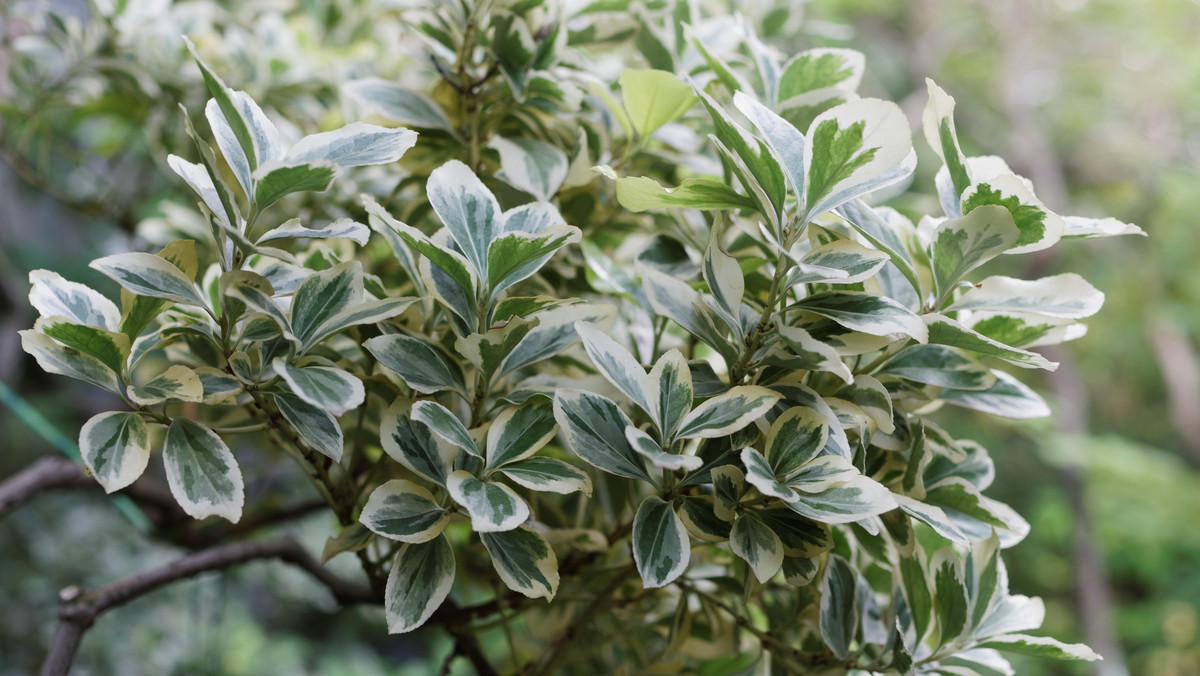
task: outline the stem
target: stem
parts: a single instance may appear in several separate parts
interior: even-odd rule
[[[625,599],[615,595],[616,590],[637,570],[632,564],[621,569],[611,582],[594,597],[592,601],[553,641],[553,646],[542,668],[534,671],[536,660],[527,666],[525,673],[530,674],[547,675],[557,673],[556,669],[568,650],[581,635],[581,630],[593,621],[597,615],[611,607],[623,603]]]
[[[782,282],[786,275],[787,269],[785,265],[787,261],[786,253],[781,252],[776,263],[776,267],[772,280],[772,284],[759,321],[746,338],[744,349],[738,360],[730,369],[730,385],[735,386],[741,382],[757,365],[751,363],[754,354],[761,346],[766,333],[770,327],[770,318],[779,299]]]

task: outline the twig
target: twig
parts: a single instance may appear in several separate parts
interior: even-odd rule
[[[277,559],[303,569],[327,587],[339,604],[376,603],[382,601],[374,591],[342,580],[325,568],[291,537],[270,540],[235,543],[190,554],[163,566],[88,592],[74,586],[62,590],[59,595],[58,617],[59,623],[49,652],[40,672],[43,676],[56,676],[68,673],[84,633],[101,614],[166,585],[208,571],[221,569],[259,559]]]
[[[0,520],[9,512],[41,491],[64,487],[86,485],[92,482],[75,462],[63,457],[44,457],[0,484]]]

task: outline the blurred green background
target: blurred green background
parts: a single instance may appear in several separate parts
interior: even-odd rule
[[[1018,662],[1018,674],[1200,675],[1200,311],[1200,250],[1195,233],[1200,221],[1200,2],[1184,0],[815,0],[803,6],[804,23],[772,21],[784,0],[735,2],[777,48],[789,52],[816,46],[848,46],[867,53],[865,93],[899,100],[915,122],[926,100],[924,78],[931,77],[958,100],[957,129],[967,154],[998,154],[1034,183],[1043,202],[1059,213],[1111,216],[1140,225],[1150,237],[1090,240],[1055,247],[1056,254],[1015,261],[1023,275],[1078,271],[1108,296],[1088,335],[1052,355],[1064,367],[1033,382],[1055,405],[1055,419],[1008,425],[963,414],[941,419],[953,433],[983,442],[996,460],[998,477],[990,494],[1014,507],[1033,524],[1030,538],[1006,554],[1013,591],[1046,598],[1046,634],[1090,643],[1108,658],[1097,665]],[[413,45],[400,38],[402,0],[281,0],[268,2],[129,0],[58,2],[7,0],[0,9],[0,383],[68,437],[107,403],[91,388],[42,373],[21,350],[16,332],[34,322],[26,300],[29,270],[46,267],[114,294],[116,289],[85,266],[99,254],[149,247],[136,226],[147,219],[171,217],[161,199],[190,203],[166,169],[166,153],[187,148],[177,106],[199,110],[204,97],[198,74],[188,67],[177,35],[187,32],[226,79],[301,128],[315,129],[344,114],[336,85],[355,76],[406,77]],[[450,647],[389,640],[368,610],[325,614],[333,605],[299,575],[259,563],[225,578],[204,578],[155,594],[107,616],[87,635],[78,673],[112,674],[163,673],[425,673]],[[0,674],[30,673],[39,663],[53,627],[55,593],[68,583],[94,587],[171,558],[173,551],[139,538],[98,490],[45,494],[0,523]],[[55,449],[6,406],[0,406],[0,481]],[[329,525],[319,521],[297,531],[311,549],[319,549]],[[914,189],[931,193],[930,155],[920,142],[923,163]]]

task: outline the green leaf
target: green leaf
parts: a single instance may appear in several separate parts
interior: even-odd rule
[[[742,515],[733,526],[729,536],[732,551],[748,563],[759,583],[766,583],[782,568],[784,556],[784,548],[779,536],[751,511]]]
[[[35,322],[35,330],[54,339],[68,348],[96,358],[118,374],[123,373],[131,349],[129,337],[125,334],[94,326],[82,325],[62,316],[43,316]]]
[[[730,434],[743,428],[772,408],[781,397],[778,393],[759,386],[737,386],[724,393],[706,400],[694,409],[682,420],[676,434],[680,438],[716,438]]]
[[[337,462],[341,460],[344,447],[344,435],[336,420],[331,413],[315,406],[291,394],[278,393],[272,396],[280,412],[304,442],[315,450]]]
[[[554,436],[558,428],[551,403],[540,399],[521,406],[507,409],[497,416],[488,431],[486,446],[486,470],[490,471],[531,456],[547,444]]]
[[[282,358],[277,358],[271,363],[276,371],[287,383],[293,393],[308,403],[330,412],[333,416],[342,416],[347,412],[362,405],[365,400],[365,391],[362,381],[355,376],[339,368],[320,366],[312,366],[298,367],[290,365]]]
[[[904,495],[893,494],[893,498],[904,512],[928,525],[940,535],[958,544],[965,545],[970,545],[970,541],[966,536],[945,513],[941,508],[934,505],[930,505]]]
[[[453,585],[455,570],[455,561],[453,549],[444,535],[439,535],[430,541],[421,543],[406,543],[400,547],[385,587],[385,612],[389,633],[393,634],[409,632],[423,625],[444,601]]]
[[[489,383],[508,357],[539,323],[537,319],[532,320],[511,316],[508,320],[495,324],[484,333],[474,333],[456,340],[455,347],[459,354],[467,359],[477,370],[479,376]]]
[[[928,338],[928,329],[919,316],[891,299],[864,293],[835,291],[829,291],[808,296],[790,307],[820,315],[852,330],[876,336],[906,335],[924,344]]]
[[[79,437],[79,447],[83,461],[88,470],[108,493],[112,493],[131,484],[144,473],[151,455],[146,425],[139,414],[128,412],[106,412],[92,417],[82,426]]]
[[[243,391],[243,387],[236,377],[214,367],[199,367],[194,370],[201,381],[203,392],[203,403],[207,405],[219,405],[235,403],[237,395]]]
[[[242,151],[242,155],[249,165],[250,170],[256,169],[258,158],[262,156],[256,149],[256,141],[242,112],[231,99],[232,92],[216,74],[212,72],[199,56],[193,43],[185,35],[184,42],[197,64],[210,94],[215,100],[222,118]],[[262,139],[258,138],[258,144],[262,144]],[[242,95],[249,102],[249,97]]]
[[[418,299],[409,297],[392,297],[379,300],[361,302],[342,309],[318,325],[300,347],[302,353],[312,348],[331,335],[353,326],[378,323],[401,314]]]
[[[874,246],[888,254],[891,261],[909,283],[916,294],[920,295],[921,286],[906,246],[896,228],[879,212],[857,198],[838,207],[838,212],[848,223]],[[902,216],[891,210],[883,213],[890,213],[903,220]]]
[[[158,376],[141,386],[129,386],[127,394],[133,402],[143,406],[151,406],[170,400],[198,403],[202,402],[204,398],[203,384],[194,370],[182,365],[174,365]]]
[[[927,576],[923,550],[918,549],[911,557],[899,557],[898,568],[902,590],[913,621],[916,645],[920,645],[932,626],[934,618],[934,603]]]
[[[96,291],[82,284],[66,280],[57,273],[47,270],[34,270],[29,273],[30,284],[29,301],[42,318],[62,317],[75,324],[106,329],[110,331],[119,331],[121,314],[113,302]]]
[[[672,349],[658,359],[645,381],[645,393],[649,406],[648,412],[665,439],[673,439],[677,429],[692,406],[693,390],[691,374],[686,360],[679,351]]]
[[[625,69],[620,76],[620,84],[630,121],[639,138],[645,139],[662,126],[680,117],[694,105],[696,99],[691,88],[669,72],[657,70]]]
[[[670,503],[655,496],[649,496],[642,501],[636,513],[633,524],[632,547],[637,568],[646,588],[659,588],[675,580],[686,570],[690,555],[690,547],[686,529]]]
[[[935,614],[940,632],[940,645],[946,645],[956,640],[966,629],[969,615],[967,591],[961,561],[954,549],[946,548],[935,553],[930,563],[930,569],[933,576]]]
[[[505,359],[497,374],[499,377],[559,353],[576,340],[578,335],[575,326],[578,321],[601,327],[607,327],[612,323],[616,310],[611,304],[573,303],[560,304],[532,315],[539,322]]]
[[[461,369],[456,362],[443,354],[439,349],[419,338],[402,334],[386,334],[365,341],[364,347],[386,368],[400,376],[410,388],[420,393],[427,394],[449,389],[466,396],[466,387]]]
[[[813,409],[805,406],[795,406],[787,410],[774,421],[767,434],[765,445],[765,456],[769,461],[773,477],[788,477],[815,458],[826,445],[829,431],[828,422],[824,416]]]
[[[226,311],[236,314],[235,304],[229,303],[231,299],[238,301],[251,311],[257,312],[267,316],[277,325],[284,336],[290,339],[295,338],[290,321],[284,314],[277,302],[272,297],[273,290],[269,281],[260,275],[249,271],[238,270],[225,272],[220,279],[220,289]]]
[[[1102,659],[1100,655],[1084,644],[1065,644],[1051,638],[1019,634],[1005,634],[991,637],[980,643],[979,647],[988,648],[1035,657],[1072,660],[1095,661]]]
[[[757,511],[757,516],[778,535],[783,545],[785,555],[789,558],[814,558],[834,548],[833,537],[829,526],[805,518],[784,507]]]
[[[259,237],[256,243],[261,244],[265,242],[280,239],[302,238],[317,239],[349,239],[364,247],[367,243],[370,232],[368,227],[349,218],[341,218],[323,227],[311,228],[304,226],[300,218],[293,218],[279,226],[268,231]]]
[[[452,160],[433,170],[427,183],[427,196],[435,212],[480,277],[488,278],[488,248],[500,233],[502,224],[500,207],[493,195],[473,172],[462,162]]]
[[[648,412],[654,410],[648,396],[647,375],[645,370],[626,349],[597,327],[581,322],[576,322],[575,327],[591,360],[599,372],[631,401],[643,410]]]
[[[458,417],[442,405],[433,401],[424,400],[415,402],[412,406],[412,420],[425,424],[438,436],[477,457],[482,457],[475,440],[468,431]]]
[[[23,350],[34,357],[41,368],[46,372],[75,378],[92,384],[119,395],[124,391],[117,374],[97,358],[74,349],[60,345],[49,337],[35,330],[19,331]]]
[[[318,161],[287,163],[275,161],[263,165],[252,174],[255,181],[254,200],[259,209],[265,209],[286,195],[298,192],[322,192],[329,188],[335,176],[336,168],[333,163]]]
[[[428,426],[411,419],[409,415],[409,403],[403,399],[398,399],[384,412],[380,425],[382,447],[387,454],[402,465],[425,479],[444,486],[458,449],[448,444],[438,444]]]
[[[850,284],[860,282],[873,277],[890,259],[887,253],[865,247],[851,240],[838,240],[818,247],[806,254],[789,274],[786,282],[788,286],[795,286],[802,283],[821,283]]]
[[[1020,234],[1009,253],[1025,253],[1044,249],[1058,242],[1065,228],[1063,219],[1046,208],[1033,192],[1027,180],[1012,174],[1003,174],[973,184],[963,195],[962,206],[964,214],[969,214],[980,207],[994,205],[1005,208],[1010,214]]]
[[[600,395],[580,390],[558,389],[555,394],[554,414],[569,448],[579,457],[596,468],[617,476],[652,481],[641,458],[631,447],[625,435],[625,429],[633,424],[614,402]]]
[[[222,439],[206,426],[185,418],[176,418],[171,423],[166,435],[163,457],[170,490],[182,509],[197,520],[216,515],[235,523],[241,519],[244,502],[244,486],[241,472],[231,452]]]
[[[303,137],[289,149],[282,161],[290,164],[303,163],[318,164],[328,162],[341,167],[350,167],[393,163],[399,160],[417,142],[417,133],[407,129],[391,129],[361,122],[353,122],[337,130],[313,134]]]
[[[911,135],[906,117],[896,104],[878,99],[861,99],[839,105],[817,116],[806,135],[809,142],[805,148],[806,192],[805,200],[809,220],[852,199],[896,181],[908,174],[893,175],[892,171],[904,166],[912,150]]]
[[[793,502],[799,499],[798,494],[792,489],[779,482],[772,467],[757,449],[750,447],[742,449],[740,457],[746,468],[745,480],[765,495],[778,498],[788,502]]]
[[[836,455],[827,455],[813,459],[798,471],[784,480],[784,484],[787,488],[802,492],[796,495],[796,499],[802,499],[808,495],[824,493],[831,488],[856,479],[859,474],[857,469],[849,460]]]
[[[303,344],[310,344],[311,340],[331,318],[362,303],[364,294],[362,264],[357,261],[349,261],[311,275],[296,289],[290,311],[290,321],[293,332]]]
[[[919,383],[965,390],[977,390],[986,389],[995,383],[995,376],[985,367],[976,360],[964,354],[960,350],[942,345],[912,345],[898,353],[876,372],[876,376],[893,376]]]
[[[1057,368],[1057,363],[1051,362],[1040,354],[1004,345],[963,326],[959,323],[941,315],[931,314],[924,317],[929,329],[929,340],[930,344],[948,345],[980,354],[996,357],[1012,364],[1026,368],[1039,368],[1052,371]]]
[[[833,48],[820,48],[805,51],[795,55],[784,65],[779,84],[778,101],[783,102],[791,98],[811,91],[836,87],[852,92],[857,90],[865,69],[865,58],[862,53],[851,49]]]
[[[1051,410],[1042,397],[1014,377],[1002,371],[994,370],[997,381],[993,386],[985,390],[943,390],[938,397],[949,403],[998,416],[1013,419],[1028,419],[1046,417],[1051,414]]]
[[[844,386],[837,391],[836,396],[842,399],[849,401],[859,407],[879,428],[885,434],[892,434],[895,430],[891,397],[886,388],[877,380],[871,376],[857,375],[852,384]]]
[[[190,278],[176,266],[161,257],[149,253],[130,252],[103,257],[90,262],[89,267],[97,270],[116,281],[125,289],[136,295],[163,299],[204,308],[208,307]]]
[[[552,600],[558,588],[559,578],[557,558],[547,542],[539,535],[528,527],[522,527],[502,532],[481,532],[481,538],[491,557],[494,568],[508,588],[530,598],[543,598]]]
[[[1093,315],[1099,310],[1104,300],[1104,294],[1098,290],[1077,274],[1067,273],[1034,280],[1024,280],[1001,276],[989,277],[973,287],[954,301],[948,309],[952,311],[973,310],[984,310],[1006,312],[1031,313],[1061,318],[1079,319]]]
[[[581,492],[590,497],[592,493],[592,483],[590,477],[583,471],[565,462],[553,458],[535,457],[509,463],[499,468],[498,472],[520,485],[531,490],[564,494]]]
[[[704,210],[727,209],[756,209],[756,204],[752,199],[743,195],[721,182],[703,178],[686,178],[675,188],[666,188],[650,177],[626,177],[616,178],[615,174],[610,177],[616,180],[617,199],[621,206],[635,213],[656,209],[691,208]]]
[[[770,362],[794,370],[822,371],[832,373],[847,383],[853,382],[853,376],[849,368],[834,347],[815,338],[805,330],[798,327],[780,326],[777,330],[782,342],[777,350],[768,353],[767,358]]]
[[[321,559],[323,565],[342,553],[363,551],[376,538],[375,534],[360,523],[353,523],[343,528],[336,536],[332,536],[327,539],[323,548]]]
[[[501,169],[495,176],[512,186],[530,194],[539,201],[548,202],[558,191],[568,173],[568,161],[564,152],[555,146],[536,140],[515,138],[509,139],[494,135],[488,145],[499,153]]]
[[[841,660],[846,660],[858,629],[858,614],[855,571],[841,556],[830,555],[825,573],[820,586],[821,594],[819,624],[822,639],[832,652]]]
[[[403,88],[399,84],[376,78],[369,78],[350,82],[341,88],[349,97],[359,102],[368,111],[394,122],[421,129],[431,129],[444,131],[456,136],[452,123],[437,103],[424,94]]]
[[[427,542],[440,535],[450,516],[449,512],[437,503],[429,491],[417,484],[403,479],[387,481],[373,491],[362,510],[359,521],[372,531],[387,538],[409,543]]]
[[[465,508],[470,515],[472,528],[476,533],[497,532],[515,529],[527,520],[530,515],[529,507],[513,490],[502,484],[482,481],[464,470],[457,470],[449,474],[446,483],[447,489],[454,500]]]
[[[704,542],[722,542],[730,539],[731,529],[730,523],[720,518],[715,513],[712,498],[689,496],[685,496],[680,503],[678,514],[686,529],[690,535]]]

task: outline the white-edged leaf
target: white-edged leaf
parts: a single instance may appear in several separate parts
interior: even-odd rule
[[[327,161],[342,167],[349,167],[390,163],[398,160],[416,143],[417,134],[410,130],[401,128],[391,129],[361,122],[353,122],[337,130],[313,134],[304,137],[289,149],[284,158],[285,163],[304,163],[316,161]]]
[[[494,568],[508,588],[530,598],[544,598],[551,601],[557,590],[559,582],[558,563],[555,554],[545,539],[528,527],[523,526],[503,532],[481,532],[481,538],[491,557]]]
[[[934,594],[934,609],[940,634],[940,645],[945,645],[953,642],[967,630],[969,621],[969,603],[962,562],[957,553],[951,548],[944,548],[935,553],[930,562],[930,571],[932,578]]]
[[[990,637],[979,644],[981,647],[1036,657],[1072,660],[1094,661],[1102,659],[1100,655],[1084,644],[1068,644],[1060,642],[1052,638],[1020,634],[1004,634]]]
[[[254,195],[255,204],[261,209],[265,209],[287,195],[299,192],[323,192],[331,186],[336,173],[336,165],[327,161],[313,160],[306,162],[288,162],[274,161],[261,165],[252,175],[255,182]]]
[[[921,283],[913,267],[913,263],[903,239],[903,231],[894,224],[908,221],[892,209],[874,209],[861,200],[854,199],[838,207],[837,213],[869,242],[878,249],[887,253],[895,267],[911,286],[914,294],[920,294]]]
[[[790,123],[741,90],[734,93],[734,105],[756,126],[766,143],[775,153],[795,195],[802,196],[806,185],[805,179],[804,158],[806,143],[803,134]]]
[[[47,372],[79,379],[120,395],[123,389],[117,373],[95,357],[61,345],[49,337],[33,329],[19,331],[23,350],[34,357],[41,368]]]
[[[444,406],[434,401],[423,400],[415,402],[412,406],[411,416],[415,421],[425,424],[436,434],[440,437],[477,457],[483,457],[474,439],[458,417]]]
[[[183,510],[197,520],[216,515],[235,523],[241,519],[245,498],[242,474],[231,452],[222,439],[206,426],[186,418],[176,418],[171,423],[166,435],[163,457],[169,486],[172,494]]]
[[[438,536],[450,518],[449,512],[435,501],[433,495],[425,488],[408,480],[396,479],[382,484],[372,492],[359,517],[360,522],[372,531],[382,536],[403,542],[414,543],[426,542]]]
[[[426,424],[415,422],[410,416],[410,404],[403,399],[398,399],[384,412],[380,425],[382,447],[387,454],[402,465],[422,477],[432,482],[444,485],[458,449],[450,444],[439,444]]]
[[[349,239],[364,247],[368,242],[370,231],[368,227],[349,218],[341,218],[323,227],[311,228],[304,226],[300,218],[293,218],[261,235],[257,240],[258,244],[269,241],[280,239],[300,238],[321,239]]]
[[[1005,345],[965,327],[958,322],[941,315],[931,314],[923,317],[929,329],[929,342],[933,344],[948,345],[980,354],[996,357],[1012,364],[1026,368],[1039,368],[1052,371],[1056,369],[1058,364],[1049,360],[1037,353]]]
[[[821,636],[825,643],[838,658],[845,660],[858,629],[859,619],[856,589],[856,573],[847,561],[838,555],[830,555],[824,576],[820,586],[821,595],[819,623]]]
[[[632,423],[616,403],[600,395],[581,390],[560,389],[555,392],[554,405],[554,414],[569,448],[573,453],[596,468],[618,476],[652,481],[641,458],[632,448],[626,437],[625,431]]]
[[[1020,234],[1009,253],[1026,253],[1047,248],[1058,242],[1066,228],[1062,217],[1050,211],[1035,195],[1028,180],[1007,172],[975,183],[962,194],[962,206],[964,213],[968,214],[984,205],[998,205],[1008,210]]]
[[[129,386],[127,394],[132,401],[143,406],[151,406],[170,400],[198,403],[204,400],[204,390],[202,382],[194,370],[186,366],[176,364],[170,367],[164,372],[141,386]]]
[[[508,463],[501,467],[498,472],[521,486],[535,491],[568,494],[574,492],[581,492],[588,496],[592,495],[592,482],[587,473],[563,461],[545,457],[534,457]]]
[[[787,410],[773,422],[767,434],[765,445],[765,456],[769,462],[774,477],[787,477],[808,463],[823,450],[827,442],[829,431],[829,424],[825,416],[808,406],[795,406]]]
[[[29,272],[30,291],[29,301],[42,317],[63,317],[77,324],[102,328],[112,331],[118,331],[120,326],[121,313],[113,302],[88,286],[67,280],[55,272],[40,269]]]
[[[953,311],[970,310],[1028,313],[1061,318],[1079,319],[1095,314],[1103,304],[1105,295],[1075,273],[1066,273],[1036,280],[1024,280],[1001,276],[988,277],[957,298],[948,309]]]
[[[832,487],[855,479],[858,474],[857,468],[848,460],[836,455],[827,455],[813,459],[792,475],[784,479],[784,485],[791,489],[799,491],[805,494],[813,494],[822,493]]]
[[[567,245],[580,242],[582,232],[574,226],[554,225],[534,233],[518,231],[504,233],[491,242],[488,252],[488,282],[493,299],[502,291],[536,273],[558,250]]]
[[[538,323],[504,360],[497,373],[497,378],[528,365],[557,354],[577,339],[576,322],[584,322],[594,326],[605,328],[611,324],[617,309],[611,305],[596,303],[562,303],[528,316],[537,319]]]
[[[555,146],[536,140],[515,138],[509,139],[494,135],[488,145],[499,153],[501,169],[495,176],[514,187],[533,195],[538,201],[547,202],[555,195],[565,179],[568,171],[568,161],[564,152]]]
[[[893,376],[923,384],[969,390],[985,389],[995,383],[995,377],[988,369],[956,348],[943,345],[928,344],[911,346],[900,351],[877,372],[876,376]]]
[[[140,415],[130,412],[105,412],[92,417],[80,429],[79,446],[83,461],[88,470],[104,489],[106,493],[112,493],[127,486],[141,476],[148,465],[150,450],[146,425]]]
[[[848,384],[853,382],[853,375],[848,365],[841,359],[841,355],[831,345],[815,338],[802,328],[790,326],[780,326],[777,330],[782,342],[782,346],[786,346],[786,351],[771,353],[770,358],[784,366],[797,370],[822,371],[832,373]]]
[[[978,207],[963,217],[945,221],[934,231],[930,254],[934,285],[939,301],[947,298],[957,282],[973,270],[1014,246],[1020,233],[1007,210],[999,206],[988,205]]]
[[[432,207],[480,278],[488,278],[488,249],[493,240],[499,235],[502,224],[500,207],[492,193],[466,165],[456,160],[452,160],[433,170],[427,184],[427,194]]]
[[[102,257],[91,262],[89,266],[111,278],[127,290],[136,295],[159,298],[204,308],[208,307],[193,283],[180,269],[163,258],[152,254],[137,252],[131,252]]]
[[[400,376],[410,388],[420,393],[427,394],[449,389],[464,395],[466,390],[462,372],[457,363],[442,354],[439,349],[420,339],[402,334],[386,334],[365,341],[364,346],[383,366]]]
[[[719,315],[702,296],[685,282],[681,280],[646,266],[642,271],[643,289],[655,314],[668,317],[712,347],[730,364],[736,362],[738,350],[724,335],[723,329],[719,328]]]
[[[647,390],[647,375],[645,370],[627,349],[621,346],[606,333],[596,327],[583,322],[576,322],[575,327],[589,356],[599,372],[632,402],[647,412],[654,410],[649,400]]]
[[[472,530],[479,533],[505,531],[515,529],[530,517],[529,507],[511,488],[499,483],[482,481],[464,470],[457,470],[449,474],[446,483],[447,489],[454,500],[465,508],[471,517]]]
[[[767,412],[782,396],[774,391],[758,386],[737,386],[724,393],[706,400],[690,412],[680,424],[676,435],[681,438],[715,438],[730,434],[743,428],[754,420]]]
[[[665,452],[658,443],[645,432],[631,425],[625,429],[627,439],[634,450],[648,460],[656,467],[673,471],[682,469],[693,471],[703,466],[704,462],[700,457],[683,454],[676,454]]]
[[[783,545],[778,535],[751,511],[742,515],[733,526],[729,536],[732,551],[748,563],[759,583],[765,583],[777,573],[783,565],[784,553]]]
[[[804,202],[810,219],[854,198],[881,187],[876,181],[904,164],[912,151],[911,133],[906,116],[895,103],[878,99],[860,99],[839,105],[817,116],[806,135],[805,160],[806,189]]]
[[[744,330],[741,318],[742,299],[745,291],[745,281],[737,259],[722,250],[715,236],[705,251],[702,269],[703,275],[715,302],[715,308],[730,330],[737,342],[741,343],[744,339]]]
[[[963,532],[949,519],[941,508],[935,505],[930,505],[905,495],[893,494],[893,498],[904,512],[928,525],[939,534],[957,544],[968,545],[971,543]]]
[[[811,91],[834,88],[852,92],[857,90],[865,70],[865,57],[862,52],[843,48],[816,48],[801,52],[790,58],[783,66],[779,81],[778,100],[785,101],[794,97]]]
[[[798,493],[792,489],[779,482],[772,467],[757,449],[750,447],[742,449],[740,457],[746,468],[745,480],[765,495],[778,498],[788,502],[792,502],[799,499]]]
[[[850,284],[860,282],[874,276],[890,259],[887,253],[865,247],[851,240],[837,240],[821,246],[804,255],[787,278],[787,285],[792,286],[802,283],[822,282],[840,284]]]
[[[634,518],[632,536],[632,547],[636,566],[646,588],[659,588],[675,580],[686,570],[690,555],[690,547],[686,529],[671,504],[655,496],[649,496],[642,501]]]
[[[395,83],[376,78],[367,78],[346,83],[342,88],[345,93],[362,104],[368,111],[392,121],[421,129],[436,129],[455,134],[453,125],[437,103],[424,94],[406,89]]]
[[[802,515],[819,522],[829,524],[838,524],[858,521],[866,517],[878,515],[896,508],[896,503],[888,489],[870,478],[857,474],[851,480],[830,487],[819,493],[805,493],[797,500],[786,505],[791,509]]]
[[[310,275],[296,290],[290,307],[290,321],[293,332],[301,342],[307,344],[331,318],[362,303],[364,295],[363,268],[359,261],[349,261]]]
[[[423,625],[444,601],[453,585],[455,570],[455,561],[453,549],[444,535],[440,534],[431,541],[420,543],[407,543],[401,546],[394,562],[386,584],[384,606],[389,633],[393,634],[409,632]]]
[[[992,370],[997,379],[995,384],[985,390],[943,390],[938,397],[949,403],[1011,419],[1028,419],[1046,417],[1051,414],[1051,410],[1042,397],[1008,373],[997,370]]]
[[[339,368],[323,366],[308,366],[300,367],[289,365],[283,358],[277,358],[271,363],[278,374],[286,381],[293,393],[308,403],[328,411],[335,416],[340,416],[361,405],[365,400],[365,391],[362,381],[357,377]]]
[[[665,439],[673,439],[676,431],[686,415],[691,410],[693,398],[693,383],[687,361],[679,351],[671,349],[657,361],[644,382],[647,401],[650,407],[648,413]]]
[[[337,462],[341,459],[344,447],[344,434],[332,414],[305,401],[299,397],[289,394],[279,393],[274,395],[274,400],[280,412],[304,442],[319,452]]]
[[[857,292],[829,291],[808,296],[791,307],[821,315],[847,328],[874,336],[887,336],[898,334],[909,336],[923,344],[928,338],[928,329],[920,317],[890,298]]]
[[[507,409],[496,417],[488,431],[486,445],[486,470],[492,470],[529,457],[546,445],[554,436],[558,428],[551,403],[542,399],[538,399],[521,406]]]
[[[955,104],[955,100],[930,79],[926,78],[929,99],[922,116],[922,126],[926,140],[936,153],[944,161],[951,189],[938,192],[943,196],[944,207],[948,217],[955,218],[962,216],[961,195],[972,183],[966,158],[961,149],[957,136],[953,115]]]
[[[203,403],[207,405],[217,405],[232,404],[236,402],[236,396],[243,391],[243,386],[236,377],[215,367],[198,367],[194,371],[201,381],[203,389]]]
[[[96,358],[116,373],[124,373],[131,350],[130,337],[125,334],[99,327],[80,324],[61,316],[42,316],[35,323],[34,330],[54,339],[66,347]]]
[[[1063,216],[1064,225],[1063,238],[1091,238],[1130,235],[1137,235],[1146,236],[1146,232],[1136,225],[1122,222],[1114,218],[1093,218],[1073,216]]]
[[[317,326],[301,346],[301,352],[306,351],[331,335],[352,326],[377,323],[400,314],[419,299],[410,297],[390,297],[379,300],[374,300],[358,303],[345,308],[333,315]]]

